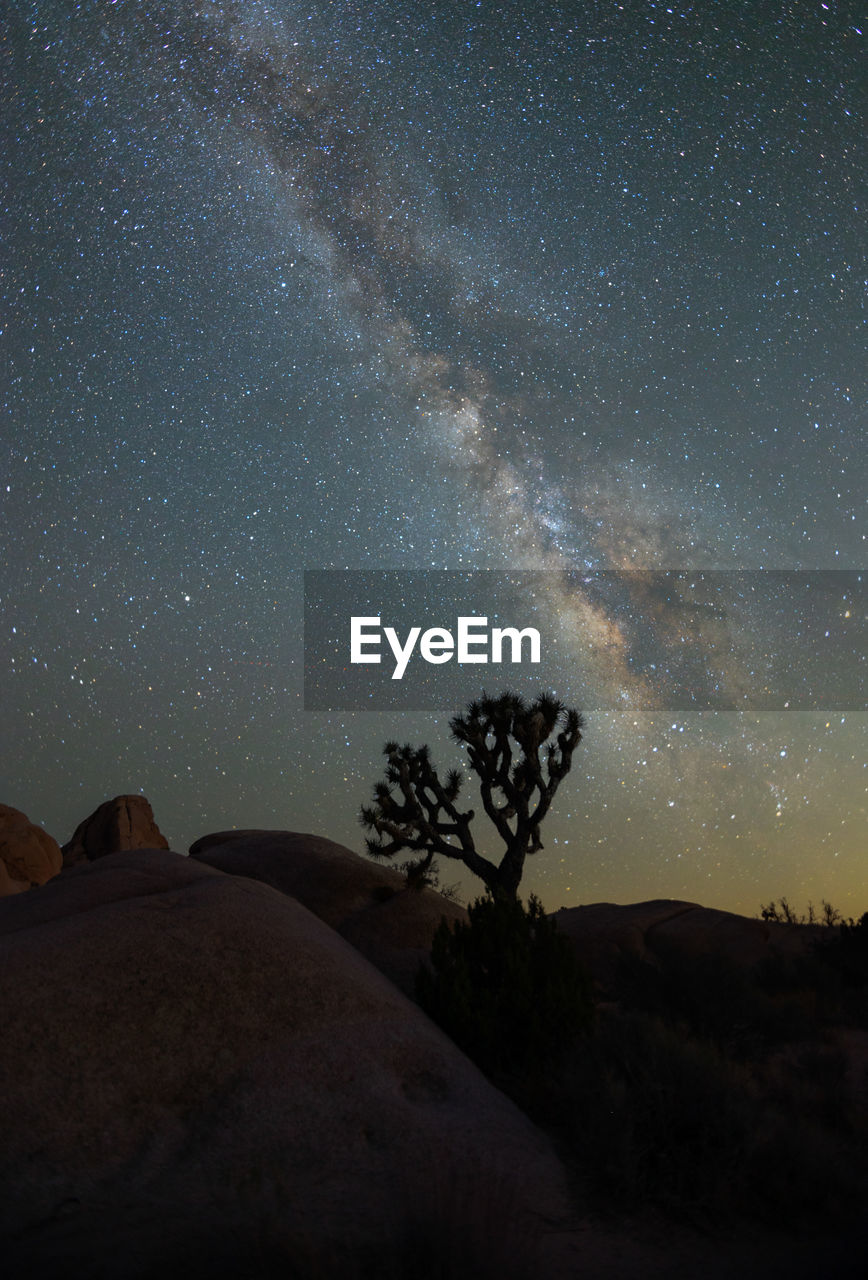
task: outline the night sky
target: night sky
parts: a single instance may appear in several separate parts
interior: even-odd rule
[[[0,342],[3,437],[0,650],[3,695],[0,797],[63,840],[103,798],[141,789],[174,849],[224,826],[307,829],[362,849],[356,814],[380,772],[383,740],[428,741],[444,767],[458,762],[443,713],[311,713],[302,704],[302,571],[306,569],[859,570],[865,566],[864,340],[860,329],[864,256],[861,23],[855,3],[502,3],[10,2],[3,7]],[[637,625],[666,630],[648,595],[575,607],[554,591],[546,604],[575,646],[525,681],[488,679],[488,687],[552,688],[571,705],[597,704],[524,881],[548,906],[673,896],[750,913],[782,893],[800,908],[826,897],[850,915],[868,909],[864,690],[853,676],[850,706],[677,712],[635,700],[628,676]],[[865,595],[847,591],[829,612],[826,661],[857,672]],[[798,670],[800,628],[753,609],[751,640]],[[604,634],[613,662],[582,660]],[[449,599],[429,625],[455,621]]]

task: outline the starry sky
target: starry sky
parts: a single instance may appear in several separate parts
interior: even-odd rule
[[[303,570],[665,571],[800,571],[829,584],[823,660],[845,683],[835,704],[769,708],[747,695],[734,711],[679,708],[630,684],[640,633],[671,649],[684,641],[646,585],[607,596],[551,591],[541,606],[569,638],[520,692],[552,687],[569,705],[595,707],[524,883],[549,906],[673,896],[749,913],[783,893],[798,907],[826,898],[851,915],[868,908],[864,662],[865,469],[863,368],[864,168],[860,12],[855,4],[712,0],[701,3],[345,3],[244,0],[9,0],[2,25],[2,190],[0,288],[3,435],[0,654],[3,692],[0,797],[63,840],[103,798],[143,790],[173,848],[228,825],[307,829],[362,849],[356,814],[380,774],[383,740],[427,741],[444,768],[459,761],[442,712],[314,712],[303,708]],[[807,637],[779,608],[751,607],[711,658],[692,637],[695,661],[738,682],[742,639],[798,671]],[[453,601],[433,598],[431,625],[452,625]],[[444,865],[442,879],[472,895],[475,883]]]

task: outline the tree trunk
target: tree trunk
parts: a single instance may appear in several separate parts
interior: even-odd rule
[[[513,843],[507,850],[498,868],[496,885],[490,886],[495,897],[511,900],[516,900],[518,893],[518,888],[522,877],[525,858],[525,841]]]

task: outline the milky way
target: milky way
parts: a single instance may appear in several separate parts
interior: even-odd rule
[[[15,5],[4,40],[3,395],[8,452],[2,597],[4,708],[11,747],[0,763],[4,798],[63,838],[105,795],[142,788],[175,846],[224,824],[312,828],[359,846],[353,817],[377,771],[380,739],[400,733],[448,754],[442,717],[322,716],[301,710],[301,571],[305,568],[516,569],[628,571],[615,592],[554,585],[545,605],[564,638],[543,679],[569,700],[612,707],[593,716],[533,884],[546,900],[680,896],[753,910],[761,896],[828,897],[864,910],[864,693],[854,674],[834,709],[769,713],[755,697],[756,654],[785,671],[805,663],[805,636],[787,610],[728,605],[712,632],[685,626],[691,598],[666,600],[638,570],[848,570],[864,566],[861,303],[863,159],[858,75],[861,33],[856,6],[775,4],[424,5],[41,3]],[[742,713],[667,712],[666,654],[746,706]],[[822,662],[855,674],[864,595],[829,595]]]

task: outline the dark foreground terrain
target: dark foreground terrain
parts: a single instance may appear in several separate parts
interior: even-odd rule
[[[105,814],[66,847],[67,865],[35,836],[29,848],[45,884],[0,899],[0,1249],[12,1275],[108,1278],[165,1276],[264,1277],[588,1277],[861,1276],[868,1252],[865,1228],[868,1041],[864,990],[850,970],[816,959],[814,932],[667,901],[620,907],[601,904],[558,913],[558,923],[592,973],[596,1009],[591,1027],[550,1067],[488,1079],[412,1001],[413,978],[442,915],[461,920],[464,910],[325,839],[282,832],[226,832],[199,840],[187,858],[160,847],[106,853],[106,844],[135,840],[136,814],[121,806],[115,827]],[[26,865],[3,854],[18,888],[26,888]]]

